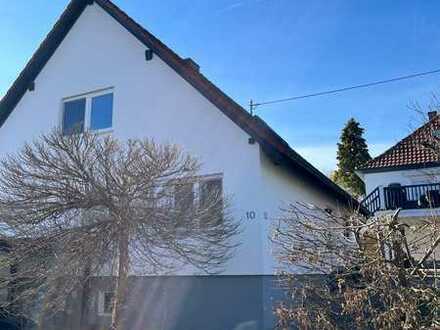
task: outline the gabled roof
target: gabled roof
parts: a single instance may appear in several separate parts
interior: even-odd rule
[[[0,127],[2,126],[15,107],[59,46],[87,5],[98,5],[110,15],[156,55],[158,56],[221,111],[259,143],[265,153],[276,163],[285,165],[292,170],[306,177],[312,183],[344,204],[355,208],[359,207],[357,201],[309,163],[297,153],[259,117],[252,116],[199,72],[197,65],[179,56],[136,22],[109,0],[72,0],[47,36],[8,91],[0,103]]]
[[[437,152],[425,146],[432,141],[434,131],[440,130],[440,116],[436,115],[428,122],[403,139],[395,145],[377,157],[366,163],[359,171],[365,173],[404,169],[409,169],[424,168],[436,166],[440,166],[440,158]]]

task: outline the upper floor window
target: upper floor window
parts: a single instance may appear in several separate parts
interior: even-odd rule
[[[84,132],[85,130],[98,131],[105,131],[111,129],[113,126],[113,94],[112,90],[106,90],[104,91],[87,94],[76,97],[64,99],[63,103],[62,122],[62,130],[65,135]]]
[[[113,93],[109,93],[102,95],[93,97],[91,100],[91,105],[90,128],[91,130],[95,130],[108,129],[112,127],[113,107]]]
[[[69,101],[64,102],[63,119],[63,134],[71,134],[77,132],[83,132],[84,128],[84,124],[86,104],[86,98]]]

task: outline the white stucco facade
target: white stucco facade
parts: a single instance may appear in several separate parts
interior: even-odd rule
[[[241,245],[228,265],[225,273],[230,275],[273,274],[276,267],[270,248],[270,223],[277,214],[282,202],[302,201],[322,207],[336,209],[340,206],[331,195],[323,192],[300,176],[294,174],[281,166],[275,166],[260,149],[258,143],[248,144],[249,135],[226,116],[157,56],[150,61],[145,60],[145,46],[96,4],[87,7],[66,37],[35,80],[35,90],[26,93],[0,130],[0,157],[18,151],[24,142],[29,142],[59,125],[63,99],[74,96],[112,87],[114,95],[113,116],[113,129],[108,133],[121,140],[132,138],[153,138],[156,142],[173,143],[180,145],[187,152],[197,157],[202,163],[202,174],[221,173],[225,193],[232,198],[234,217],[242,222],[243,231],[239,239]],[[375,183],[373,178],[367,185],[369,190]]]

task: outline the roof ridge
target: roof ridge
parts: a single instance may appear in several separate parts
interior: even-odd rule
[[[418,128],[408,135],[400,140],[394,145],[379,155],[369,161],[370,162],[371,162],[383,156],[396,149],[407,141],[413,138],[418,133],[422,130],[426,128],[430,123],[431,122],[427,122],[420,127]]]
[[[334,183],[292,149],[287,142],[278,135],[266,124],[262,126],[258,119],[252,116],[242,107],[215,85],[198,70],[188,64],[176,53],[138,23],[110,0],[72,0],[69,4],[52,29],[34,54],[31,61],[24,68],[17,79],[0,102],[0,127],[1,127],[25,93],[29,84],[36,78],[63,40],[84,10],[86,6],[95,3],[103,9],[129,32],[179,74],[185,80],[196,89],[219,110],[258,142],[271,156],[282,160],[290,169],[298,171],[331,194],[337,199],[358,209],[359,204],[351,195]]]

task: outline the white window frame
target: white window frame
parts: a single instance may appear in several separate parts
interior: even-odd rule
[[[79,94],[72,96],[66,97],[61,100],[61,104],[59,126],[63,131],[64,125],[63,121],[64,115],[64,106],[66,102],[75,101],[75,100],[84,99],[86,100],[85,110],[84,127],[84,132],[91,132],[97,134],[105,134],[110,133],[114,130],[115,96],[114,87],[110,87],[108,88],[101,89],[90,92]],[[91,130],[91,122],[92,100],[93,98],[99,96],[105,95],[108,94],[113,94],[112,120],[112,126],[108,128],[103,129]]]
[[[108,294],[115,294],[115,292],[111,291],[99,291],[98,294],[98,315],[103,316],[111,316],[112,314],[110,310],[110,312],[106,312],[105,309],[105,295]]]
[[[224,194],[224,184],[223,175],[219,174],[214,174],[210,175],[200,176],[197,182],[197,186],[199,199],[202,197],[202,187],[204,183],[211,181],[219,180],[221,181],[222,189],[221,194],[225,195]],[[198,202],[198,206],[200,206],[201,202],[200,199]]]
[[[194,195],[193,204],[194,207],[200,207],[201,188],[204,182],[206,182],[214,180],[221,180],[222,184],[222,193],[224,196],[224,181],[223,174],[221,173],[216,173],[214,174],[210,174],[197,176],[192,180],[191,181],[192,186]],[[174,190],[173,193],[173,197],[172,204],[174,208],[175,206],[175,201]]]

